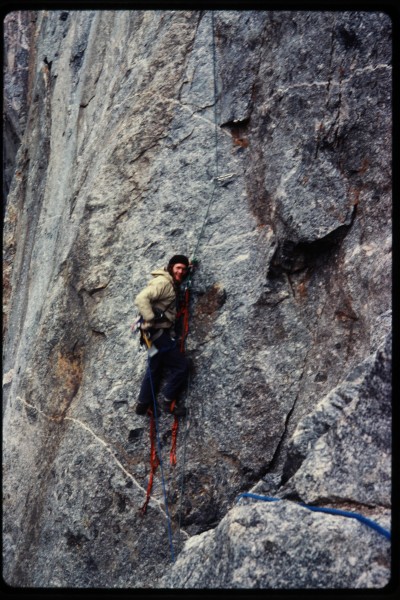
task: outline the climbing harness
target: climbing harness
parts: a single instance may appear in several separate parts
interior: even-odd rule
[[[324,507],[319,507],[303,503],[299,503],[299,505],[311,511],[318,512],[322,512],[334,515],[342,516],[355,519],[375,530],[388,539],[391,540],[391,533],[374,521],[356,512]],[[237,501],[238,501],[242,498],[249,498],[262,501],[271,502],[281,501],[283,499],[280,498],[265,496],[252,493],[243,493],[238,496]]]
[[[141,347],[146,347],[148,351],[149,356],[151,357],[158,353],[158,349],[153,345],[153,340],[151,336],[149,331],[143,330],[141,326],[144,321],[140,315],[135,321],[131,328],[132,334],[139,334],[139,342]]]
[[[142,330],[141,331],[141,342],[142,344],[142,340],[146,346],[148,351],[148,355],[150,358],[154,356],[158,353],[158,350],[154,344],[149,333]]]

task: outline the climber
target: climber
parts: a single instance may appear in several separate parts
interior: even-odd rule
[[[158,349],[155,354],[149,354],[149,363],[141,387],[136,407],[136,414],[145,415],[153,404],[153,391],[156,396],[165,367],[170,371],[163,390],[164,400],[162,404],[164,410],[177,416],[183,416],[187,413],[185,406],[179,402],[179,396],[187,384],[189,369],[187,360],[177,344],[176,333],[175,329],[180,286],[187,274],[190,266],[188,258],[183,255],[174,255],[170,260],[166,268],[156,270],[152,272],[153,279],[147,285],[135,298],[135,304],[141,316],[140,328],[151,339],[151,345]]]

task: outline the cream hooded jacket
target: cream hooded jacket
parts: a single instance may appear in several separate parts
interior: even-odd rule
[[[157,269],[151,273],[153,279],[149,281],[147,285],[136,297],[134,302],[142,318],[156,328],[169,328],[174,324],[176,317],[176,290],[173,278],[167,270],[163,269]],[[155,316],[153,308],[157,308],[163,312],[168,320],[153,323]]]

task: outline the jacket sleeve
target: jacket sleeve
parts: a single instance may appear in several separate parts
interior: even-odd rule
[[[155,317],[152,306],[153,303],[157,302],[163,295],[167,287],[163,281],[158,281],[155,279],[148,284],[136,297],[134,302],[139,312],[145,321],[152,321]]]

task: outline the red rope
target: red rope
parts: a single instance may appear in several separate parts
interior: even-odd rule
[[[150,414],[150,463],[151,467],[146,495],[146,499],[141,509],[142,514],[145,515],[150,498],[153,484],[154,475],[156,471],[159,464],[159,459],[157,454],[156,443],[156,428],[154,415],[153,410],[149,407],[148,411]]]
[[[172,428],[172,438],[170,454],[170,465],[175,466],[177,462],[176,453],[177,437],[179,422],[179,420],[177,416],[175,416],[174,421]]]

